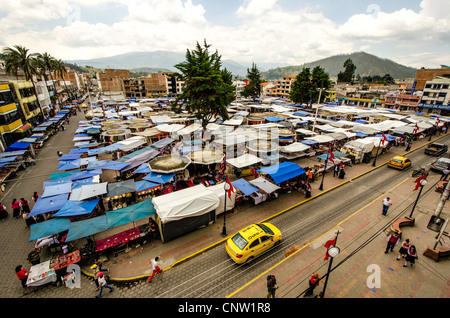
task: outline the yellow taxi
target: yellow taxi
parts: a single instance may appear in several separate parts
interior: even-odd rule
[[[238,264],[242,264],[246,262],[251,262],[253,259],[274,246],[279,244],[282,238],[281,231],[273,225],[269,223],[260,223],[256,224],[253,224],[241,230],[226,241],[226,250],[228,254],[232,259],[232,260]]]
[[[411,166],[412,162],[408,158],[401,156],[395,156],[388,162],[388,166],[394,168],[399,169],[401,170]]]

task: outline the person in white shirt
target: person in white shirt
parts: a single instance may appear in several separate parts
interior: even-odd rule
[[[98,286],[95,290],[96,291],[100,290],[96,298],[100,298],[102,294],[103,288],[109,288],[111,293],[114,289],[112,286],[108,285],[102,271],[97,274],[98,279],[97,280],[99,285]]]
[[[388,197],[383,200],[383,208],[382,215],[386,215],[389,208],[392,204],[392,202],[390,198]]]
[[[152,273],[148,280],[149,283],[151,283],[151,281],[153,278],[155,274],[160,273],[162,272],[158,264],[159,257],[156,257],[151,261],[152,265]]]

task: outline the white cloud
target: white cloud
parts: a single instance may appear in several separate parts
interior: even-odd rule
[[[182,52],[194,48],[197,41],[201,43],[204,39],[221,53],[223,59],[233,59],[240,62],[277,62],[297,65],[333,55],[369,49],[390,52],[382,57],[415,63],[414,59],[406,59],[407,53],[423,53],[426,42],[427,52],[434,46],[448,47],[450,40],[450,4],[435,0],[422,0],[420,11],[404,9],[389,13],[379,10],[353,15],[345,23],[339,24],[323,15],[317,7],[300,7],[296,10],[283,8],[276,0],[244,0],[235,13],[241,19],[233,25],[217,25],[212,21],[207,21],[205,8],[200,4],[194,4],[192,0],[73,0],[17,0],[6,2],[0,10],[7,13],[0,20],[0,42],[7,46],[18,44],[26,46],[35,52],[47,52],[60,59],[85,59],[112,55],[135,51],[149,51],[164,50]],[[127,5],[128,10],[124,18],[111,24],[87,22],[83,20],[83,11],[95,6],[109,4]],[[392,55],[393,47],[406,53],[395,59]],[[46,28],[39,29],[34,25],[46,21]],[[430,53],[426,57],[436,61],[440,58]],[[64,22],[60,25],[48,27],[52,21]]]
[[[239,7],[236,13],[240,16],[259,16],[261,15],[269,10],[274,8],[277,2],[277,0],[245,0],[243,5]]]

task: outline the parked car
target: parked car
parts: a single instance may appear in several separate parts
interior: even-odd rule
[[[448,147],[446,144],[438,143],[433,143],[435,142],[431,143],[425,148],[425,154],[434,156],[438,156],[446,153],[448,149]]]
[[[445,158],[443,157],[438,159],[430,165],[430,170],[440,173],[444,173],[443,172],[445,169],[450,170],[450,158]]]
[[[388,162],[388,166],[394,168],[402,170],[406,168],[411,166],[412,163],[411,160],[405,157],[401,156],[395,156]]]

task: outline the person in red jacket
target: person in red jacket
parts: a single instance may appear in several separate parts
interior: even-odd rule
[[[397,230],[395,230],[393,234],[389,235],[387,242],[387,244],[386,248],[385,253],[388,253],[389,249],[392,252],[395,246],[398,245],[399,239],[400,241],[400,236]]]
[[[309,287],[305,294],[304,293],[304,297],[311,295],[313,295],[313,290],[318,286],[320,281],[320,277],[317,273],[313,273],[312,276],[309,281]]]
[[[23,265],[18,265],[15,270],[16,275],[19,280],[21,280],[22,287],[24,288],[26,287],[26,283],[28,278],[28,273],[26,269],[21,266]]]

